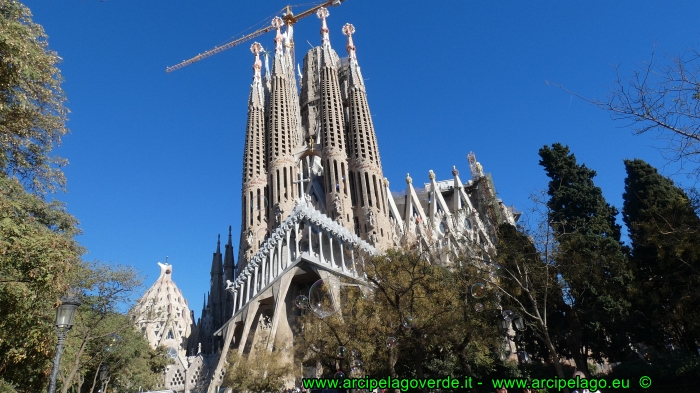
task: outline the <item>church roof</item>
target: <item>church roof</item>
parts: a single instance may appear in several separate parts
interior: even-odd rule
[[[183,296],[181,291],[172,279],[173,265],[158,262],[160,269],[160,275],[156,281],[138,301],[132,312],[136,317],[136,324],[146,336],[152,347],[160,345],[176,349],[180,356],[184,356],[192,323],[190,310],[187,301]]]

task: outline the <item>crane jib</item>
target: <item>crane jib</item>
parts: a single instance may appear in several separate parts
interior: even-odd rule
[[[243,37],[237,39],[220,46],[215,47],[212,49],[187,60],[185,60],[176,65],[166,68],[166,72],[169,73],[201,60],[228,49],[273,30],[273,26],[267,26]],[[290,24],[294,24],[299,20],[312,14],[321,7],[333,5],[337,6],[346,0],[328,0],[296,15],[289,14],[285,16],[285,20]]]

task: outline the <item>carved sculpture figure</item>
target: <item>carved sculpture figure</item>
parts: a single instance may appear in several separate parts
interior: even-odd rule
[[[246,242],[246,248],[249,249],[252,247],[255,241],[255,236],[252,229],[249,229],[246,233],[246,238],[245,236]]]
[[[375,231],[373,231],[369,238],[370,241],[372,245],[376,246],[378,244],[379,240],[379,238]]]
[[[282,212],[279,206],[279,204],[275,204],[274,207],[274,215],[275,225],[279,225],[281,223],[282,217]]]
[[[338,217],[342,217],[344,213],[344,210],[340,195],[336,194],[335,194],[333,198],[333,207]]]
[[[374,229],[376,226],[376,217],[373,211],[371,210],[370,209],[368,216],[368,224],[369,228]]]

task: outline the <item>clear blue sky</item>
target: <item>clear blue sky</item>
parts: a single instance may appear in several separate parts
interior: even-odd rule
[[[551,80],[587,97],[603,98],[615,77],[614,65],[626,74],[649,57],[656,44],[658,55],[681,53],[698,42],[699,1],[385,1],[349,0],[330,11],[331,44],[342,56],[346,50],[341,28],[347,21],[356,25],[355,44],[366,83],[384,170],[394,191],[403,190],[407,171],[418,185],[427,180],[428,170],[433,169],[439,179],[449,179],[453,164],[468,178],[467,152],[474,151],[487,172],[491,172],[503,202],[526,211],[530,193],[545,188],[547,179],[538,164],[538,148],[558,141],[569,145],[579,160],[600,173],[596,180],[610,203],[620,207],[624,176],[623,158],[642,158],[659,167],[664,162],[650,137],[633,137],[623,123],[613,122],[608,114],[545,83]],[[225,239],[229,224],[234,227],[234,247],[237,255],[243,142],[253,58],[246,44],[167,75],[164,68],[216,46],[287,5],[284,1],[176,0],[27,0],[36,21],[45,27],[51,48],[60,54],[70,114],[70,133],[57,153],[72,162],[66,169],[69,193],[57,196],[80,221],[84,234],[78,238],[89,251],[85,258],[134,265],[146,275],[149,286],[158,276],[157,262],[168,258],[174,266],[173,278],[199,317],[203,294],[209,287],[209,271],[218,233]],[[314,16],[302,20],[295,28],[298,63],[311,44],[319,45],[319,20]],[[257,38],[265,47],[272,48],[272,35]]]

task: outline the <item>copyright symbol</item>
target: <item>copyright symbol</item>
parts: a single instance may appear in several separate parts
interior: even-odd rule
[[[642,376],[639,380],[639,384],[641,388],[648,388],[651,386],[652,382],[651,378],[647,376]]]

